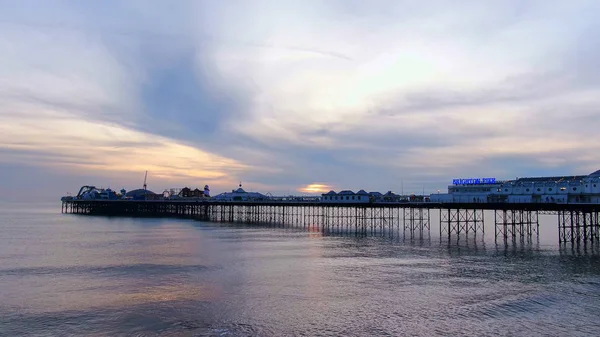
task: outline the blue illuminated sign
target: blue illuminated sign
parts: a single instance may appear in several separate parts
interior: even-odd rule
[[[468,185],[487,184],[495,184],[496,182],[496,178],[471,178],[469,179],[453,179],[453,184],[456,185]]]

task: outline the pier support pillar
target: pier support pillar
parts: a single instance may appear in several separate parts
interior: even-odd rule
[[[430,226],[430,210],[427,208],[411,208],[403,208],[403,229],[405,237],[407,230],[410,234],[411,239],[417,231],[422,238],[424,230],[429,234]]]
[[[445,235],[447,235],[449,239],[453,233],[459,236],[464,233],[467,236],[472,233],[476,236],[479,232],[482,236],[485,232],[484,227],[484,211],[480,209],[440,209],[440,239]]]
[[[538,211],[518,210],[495,210],[495,240],[499,237],[503,237],[505,241],[509,238],[517,239],[515,237],[520,237],[522,239],[526,237],[530,239],[532,235],[538,235],[539,231],[539,216]]]
[[[572,244],[589,243],[587,242],[593,243],[598,242],[600,238],[600,216],[598,211],[586,212],[574,210],[568,211],[564,210],[558,212],[559,243],[564,243],[571,242]]]

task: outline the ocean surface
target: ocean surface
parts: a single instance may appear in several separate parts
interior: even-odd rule
[[[0,336],[600,336],[600,260],[597,246],[575,247],[558,245],[556,219],[551,216],[541,217],[540,235],[529,242],[494,243],[493,215],[486,214],[486,235],[455,240],[440,239],[437,220],[432,219],[431,235],[409,239],[397,234],[358,236],[353,233],[324,234],[320,229],[264,227],[202,222],[189,220],[93,217],[60,214],[60,202],[40,205],[0,204]]]

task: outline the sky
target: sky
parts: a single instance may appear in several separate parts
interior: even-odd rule
[[[0,0],[0,199],[58,198],[85,185],[129,190],[142,187],[144,174],[148,170],[148,189],[159,192],[169,188],[210,186],[212,194],[234,189],[241,182],[246,190],[275,194],[310,194],[342,189],[415,193],[445,191],[453,178],[494,177],[501,179],[530,176],[588,174],[600,168],[600,66],[600,1],[423,0],[419,1],[384,0],[188,1],[127,0],[83,1]]]

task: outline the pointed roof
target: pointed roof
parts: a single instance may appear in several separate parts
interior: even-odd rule
[[[593,177],[600,177],[600,170],[598,170],[594,172],[589,175],[588,177],[592,178]]]
[[[368,195],[368,193],[364,190],[362,189],[360,190],[355,194],[360,195]]]

